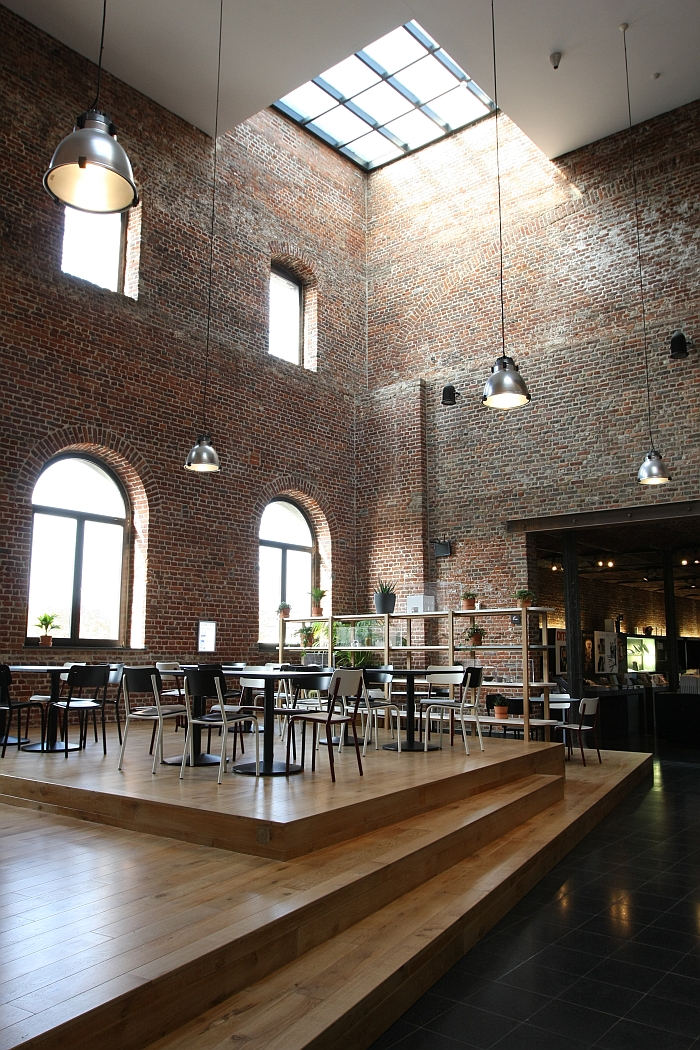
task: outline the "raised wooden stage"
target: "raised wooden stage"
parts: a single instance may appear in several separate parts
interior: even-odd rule
[[[149,771],[147,727],[132,730],[123,774],[118,773],[116,739],[111,737],[106,759],[98,745],[68,757],[10,752],[0,766],[0,826],[2,833],[0,900],[0,1050],[18,1046],[47,1050],[147,1047],[212,1050],[233,1044],[259,1049],[365,1048],[524,894],[651,769],[651,756],[604,751],[602,764],[564,763],[562,745],[486,738],[486,751],[465,756],[461,745],[422,755],[369,750],[361,779],[351,749],[338,756],[336,785],[331,783],[325,754],[315,773],[263,780],[227,775],[218,788],[215,768],[188,770],[182,782],[175,767],[163,766],[154,778]],[[173,753],[183,737],[168,733],[167,746]]]

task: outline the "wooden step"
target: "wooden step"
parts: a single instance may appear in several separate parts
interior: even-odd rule
[[[233,1045],[250,1050],[364,1050],[482,936],[651,769],[651,755],[644,758],[609,790],[584,790],[557,803],[523,825],[366,918],[255,985],[227,999],[186,1026],[152,1044],[149,1050],[226,1050]]]
[[[141,931],[131,930],[101,946],[105,960],[90,972],[88,985],[83,974],[55,982],[43,1010],[0,1031],[0,1050],[20,1045],[37,1050],[62,1050],[79,1045],[85,1050],[112,1045],[124,1050],[135,1050],[338,935],[515,828],[563,798],[563,777],[537,774],[289,862],[254,861],[248,874],[242,873],[214,908],[208,904],[209,889],[192,905],[196,921],[188,923],[187,908],[155,918],[156,936],[145,955],[135,947]],[[122,953],[126,964],[116,966]]]

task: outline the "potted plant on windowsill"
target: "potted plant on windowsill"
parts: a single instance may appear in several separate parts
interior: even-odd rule
[[[41,614],[36,622],[36,626],[40,627],[44,629],[44,633],[39,636],[39,645],[42,647],[52,647],[52,636],[49,632],[53,629],[61,630],[57,614]]]
[[[377,583],[374,596],[375,609],[378,614],[390,614],[394,612],[396,602],[395,585],[396,584],[379,579]]]
[[[473,624],[468,631],[468,637],[472,646],[481,646],[483,643],[483,639],[486,632],[484,628],[476,624]]]
[[[475,609],[475,602],[477,597],[477,593],[469,590],[463,590],[461,594],[461,608],[466,611]]]
[[[527,589],[519,589],[515,591],[514,598],[516,602],[525,608],[530,606],[537,598],[534,591]]]
[[[321,605],[322,600],[326,593],[326,590],[319,588],[311,588],[311,616],[323,616],[323,611]]]
[[[291,607],[289,603],[283,602],[278,605],[278,615],[282,618],[286,619],[289,618]]]

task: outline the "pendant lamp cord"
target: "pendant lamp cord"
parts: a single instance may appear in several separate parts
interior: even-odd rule
[[[498,212],[499,246],[500,263],[499,276],[500,291],[502,355],[505,356],[505,331],[504,308],[503,275],[503,246],[501,189],[499,143],[499,118],[495,28],[494,0],[491,0],[492,55],[493,61],[494,96],[495,114],[496,146],[497,185],[498,193]]]
[[[620,27],[623,35],[623,39],[628,115],[628,127],[630,134],[630,147],[632,168],[636,237],[639,287],[643,330],[643,339],[648,423],[651,449],[654,449],[650,395],[646,317],[640,233],[640,226],[637,177],[636,166],[636,156],[632,131],[632,124],[627,47],[626,38],[627,25],[623,23]]]
[[[97,86],[95,99],[90,108],[92,110],[96,110],[99,99],[101,82],[102,60],[104,45],[107,0],[104,0],[103,5],[103,13],[101,35],[99,57],[98,63]]]
[[[217,158],[217,146],[220,88],[223,11],[223,0],[220,0],[220,12],[218,46],[215,122],[213,144],[213,172],[209,262],[207,320],[206,335],[205,368],[203,388],[202,410],[203,432],[207,434],[206,408],[208,385],[212,300],[212,292],[216,198]]]

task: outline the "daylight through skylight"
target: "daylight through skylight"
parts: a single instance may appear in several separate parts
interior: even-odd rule
[[[275,102],[278,109],[368,171],[407,154],[494,111],[494,103],[428,34],[414,20],[386,35]]]

